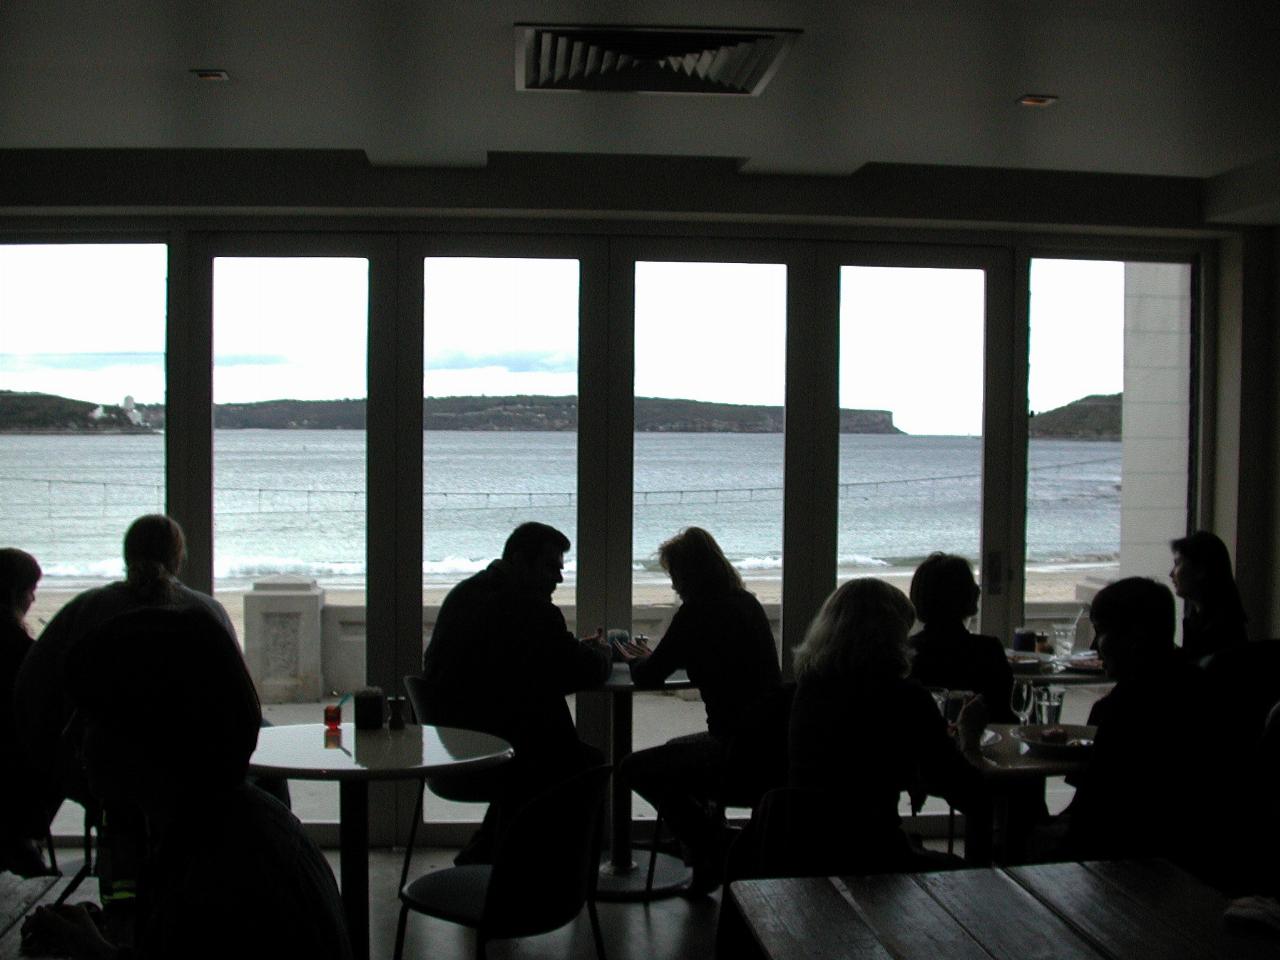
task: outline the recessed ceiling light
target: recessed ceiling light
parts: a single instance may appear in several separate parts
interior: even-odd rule
[[[204,68],[194,68],[189,71],[195,78],[201,81],[214,82],[224,82],[229,80],[229,75],[227,71],[222,69]]]
[[[1042,108],[1051,106],[1057,102],[1058,98],[1056,95],[1042,94],[1026,94],[1019,98],[1017,102],[1020,106]]]

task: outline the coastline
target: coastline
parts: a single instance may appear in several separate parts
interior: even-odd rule
[[[1098,579],[1112,579],[1118,576],[1118,563],[1028,569],[1026,584],[1027,603],[1074,602],[1076,584]],[[43,581],[37,591],[36,601],[27,617],[28,626],[37,637],[45,622],[80,590],[48,585]],[[675,604],[677,599],[668,583],[656,579],[633,582],[633,606]],[[215,595],[228,611],[239,637],[243,637],[243,597],[252,588],[238,586],[231,589],[218,590]],[[746,586],[764,605],[780,603],[782,582],[780,577],[760,578],[743,577]],[[913,572],[911,568],[875,567],[851,572],[853,576],[882,578],[907,593]],[[321,585],[328,605],[360,606],[365,603],[365,590],[361,587]],[[439,605],[451,586],[446,584],[429,584],[422,587],[423,606]],[[576,603],[576,586],[564,583],[557,590],[553,598],[558,605],[568,606]]]

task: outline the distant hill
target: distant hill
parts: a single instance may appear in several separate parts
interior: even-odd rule
[[[127,409],[119,405],[100,405],[53,395],[0,390],[0,433],[78,433],[82,434],[103,433],[125,433],[134,434],[155,432],[155,426],[148,422],[142,408]]]
[[[1122,394],[1109,395],[1091,395],[1057,408],[1033,415],[1029,424],[1029,436],[1037,438],[1116,440],[1121,439],[1122,419]]]
[[[423,398],[424,428],[428,430],[501,431],[569,431],[577,428],[577,402],[575,397],[530,396]],[[784,430],[783,408],[776,406],[723,404],[685,400],[641,397],[634,402],[637,432],[707,432],[774,433]],[[277,400],[254,403],[217,405],[213,414],[218,429],[364,429],[366,414],[366,401],[345,399],[320,401]],[[0,432],[29,432],[31,423],[39,423],[41,432],[73,432],[94,427],[79,426],[94,405],[40,394],[4,394],[15,399],[8,407],[0,406]],[[900,434],[889,411],[841,409],[840,431],[846,433]],[[133,414],[145,423],[141,430],[164,426],[164,406],[139,405]],[[53,412],[58,404],[80,411],[79,420]],[[118,407],[104,407],[105,411],[124,411]]]

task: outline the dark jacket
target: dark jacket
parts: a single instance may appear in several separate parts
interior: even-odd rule
[[[578,641],[567,629],[563,615],[548,597],[524,590],[506,563],[498,560],[453,588],[444,600],[424,656],[423,676],[430,713],[427,722],[486,731],[510,742],[523,763],[577,749],[576,730],[565,699],[567,694],[601,684],[609,675],[610,651]]]
[[[724,738],[752,730],[760,718],[754,713],[760,705],[776,697],[781,687],[781,676],[772,628],[762,607],[754,595],[742,589],[718,596],[692,598],[681,603],[661,641],[647,661],[632,663],[631,672],[637,687],[657,687],[677,669],[685,669],[704,700],[709,733]]]
[[[1017,723],[1010,704],[1013,676],[1003,645],[995,637],[970,633],[962,624],[944,626],[927,625],[911,639],[915,653],[910,676],[923,686],[972,691],[982,695],[988,708],[990,721],[996,723]]]
[[[917,799],[925,793],[943,797],[969,814],[988,815],[987,795],[980,771],[968,762],[951,736],[929,693],[915,681],[890,677],[849,678],[808,675],[800,678],[792,708],[790,732],[790,786],[823,792],[841,812],[840,824],[830,824],[832,841],[847,844],[855,863],[867,869],[889,869],[911,861],[907,841],[901,828],[897,805],[904,790]]]

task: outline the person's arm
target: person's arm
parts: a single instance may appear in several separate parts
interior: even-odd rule
[[[630,661],[630,669],[633,682],[638,687],[659,688],[673,672],[687,664],[686,648],[697,628],[687,606],[682,604],[677,610],[663,637],[650,655]]]
[[[568,630],[561,611],[548,601],[529,613],[534,623],[533,634],[523,648],[527,655],[522,658],[525,669],[536,675],[540,675],[545,683],[566,694],[598,686],[608,678],[612,665],[611,650],[607,643],[599,644],[592,638],[578,640]]]

